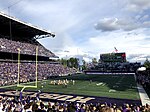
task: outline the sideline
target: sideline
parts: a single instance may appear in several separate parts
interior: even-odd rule
[[[144,105],[149,104],[150,106],[150,99],[142,86],[137,83],[135,84],[137,84],[137,88],[139,92],[140,97],[142,105]],[[136,75],[134,73],[134,77],[136,81]]]
[[[137,86],[141,100],[143,106],[144,105],[149,104],[150,106],[150,100],[147,94],[144,89],[141,85],[137,84]]]

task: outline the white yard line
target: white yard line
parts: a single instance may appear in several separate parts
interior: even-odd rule
[[[17,86],[17,84],[13,85],[11,85],[5,86],[1,86],[0,89],[3,88],[12,87],[13,86]]]
[[[16,84],[13,85],[1,86],[0,89],[3,88],[11,87],[16,86],[18,85]],[[29,82],[27,83],[20,83],[23,84],[31,84],[36,82]],[[39,80],[38,82],[40,82]]]

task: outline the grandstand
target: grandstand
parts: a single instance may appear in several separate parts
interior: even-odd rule
[[[0,41],[1,47],[0,51],[4,53],[2,54],[6,53],[6,56],[7,56],[7,53],[12,53],[10,54],[14,55],[14,61],[16,56],[15,56],[18,52],[17,48],[18,49],[19,48],[21,49],[21,53],[23,56],[24,58],[24,55],[28,55],[28,57],[31,56],[35,55],[35,50],[36,46],[39,46],[39,59],[42,60],[41,58],[43,58],[45,59],[49,57],[55,57],[54,53],[53,53],[42,46],[36,39],[42,35],[48,35],[54,37],[55,35],[45,30],[43,30],[30,24],[28,24],[17,19],[9,16],[5,14],[1,13],[0,14],[0,22],[1,26],[0,31],[1,31],[0,36]],[[12,59],[11,57],[7,57],[8,58]]]
[[[65,68],[59,63],[52,63],[54,62],[49,60],[52,58],[58,58],[57,56],[38,42],[37,39],[42,38],[49,36],[55,37],[55,35],[54,34],[47,31],[39,28],[27,23],[21,21],[13,17],[11,17],[3,13],[0,13],[0,54],[1,52],[0,59],[0,66],[1,74],[0,78],[1,78],[0,84],[1,86],[15,84],[17,83],[18,65],[18,49],[20,49],[20,72],[20,82],[27,82],[34,81],[35,79],[35,75],[36,69],[35,71],[36,65],[35,66],[36,51],[36,47],[38,47],[38,69],[38,80],[41,80],[46,79],[51,76],[58,76],[63,74],[66,75],[71,73],[72,72],[70,68]]]

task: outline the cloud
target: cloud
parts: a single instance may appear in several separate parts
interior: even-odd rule
[[[149,18],[149,15],[145,14],[147,15],[145,15],[139,19],[144,20],[145,20]]]
[[[150,1],[148,0],[127,0],[127,4],[125,8],[127,10],[133,12],[141,12],[141,13],[146,10],[150,9]]]
[[[110,31],[117,30],[118,29],[117,22],[118,21],[117,18],[105,18],[101,20],[96,24],[95,23],[95,27],[98,31],[100,29],[103,31]]]
[[[145,62],[146,59],[150,59],[150,54],[131,54],[129,55],[128,56],[128,60],[130,60],[130,62],[143,62],[141,63]]]
[[[107,31],[122,30],[129,31],[134,30],[138,28],[139,28],[140,24],[128,19],[129,20],[114,18],[106,18],[99,20],[99,22],[95,24],[95,28],[96,30]]]
[[[132,19],[128,18],[128,20],[124,19],[114,18],[105,18],[98,21],[94,26],[96,30],[100,30],[104,32],[107,31],[112,31],[119,30],[130,31],[135,30],[141,28],[146,28],[150,26],[150,22],[149,20],[145,21],[144,20],[150,16],[147,15],[145,15],[141,17],[136,17],[136,19],[138,18],[139,19],[143,21],[138,21],[134,19]]]
[[[116,16],[110,16],[112,17],[107,16],[103,18],[100,19],[94,26],[96,30],[101,30],[102,32],[111,31],[121,30],[126,31],[130,31],[141,28],[148,28],[150,25],[150,20],[149,13],[148,13],[150,9],[150,0],[125,0],[123,3],[119,2],[119,5],[124,4],[124,6],[117,11],[117,14],[113,14]]]
[[[147,21],[143,22],[143,27],[149,27],[150,25],[150,21]]]

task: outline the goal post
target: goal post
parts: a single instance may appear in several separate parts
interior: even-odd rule
[[[36,75],[35,79],[36,77],[35,81],[35,85],[28,85],[20,84],[20,53],[21,51],[19,47],[18,50],[18,74],[17,87],[21,87],[22,89],[21,91],[22,93],[25,88],[37,88],[38,86],[37,81],[38,83],[38,76],[37,78],[38,74],[38,68],[37,70],[38,62],[38,45],[36,48],[36,64],[35,68],[36,66],[35,71],[35,77]]]

